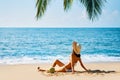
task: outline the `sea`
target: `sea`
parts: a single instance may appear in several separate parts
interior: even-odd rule
[[[32,27],[34,28],[0,28],[0,64],[27,64],[46,63],[53,63],[54,60],[58,59],[66,63],[67,62],[69,61],[70,55],[72,51],[72,42],[75,41],[76,41],[82,46],[81,51],[81,58],[83,62],[120,62],[120,28],[36,28]]]

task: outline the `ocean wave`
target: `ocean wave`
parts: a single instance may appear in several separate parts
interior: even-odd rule
[[[2,58],[4,59],[0,59],[0,64],[32,64],[47,63],[53,63],[53,61],[55,61],[57,59],[61,60],[63,62],[67,63],[68,62],[70,57],[68,56],[69,57],[63,56],[57,55],[59,56],[43,56],[45,57],[38,56],[30,57],[26,56],[15,58],[17,57],[11,57],[13,58],[7,57]],[[120,57],[116,57],[103,55],[82,55],[81,57],[83,62],[116,62],[120,61]]]
[[[0,29],[1,34],[0,35],[0,64],[21,64],[40,63],[54,63],[52,62],[56,59],[59,59],[63,61],[64,62],[68,62],[69,60],[69,56],[72,51],[72,41],[76,41],[82,45],[81,53],[83,62],[101,62],[120,61],[120,37],[119,39],[120,33],[120,29],[113,28],[115,29],[110,28],[104,29],[105,30],[98,28],[87,29],[83,28],[68,28],[64,29],[60,28],[55,28],[51,29],[47,28],[43,29],[39,28],[35,29],[35,28],[28,29],[24,28],[18,29],[17,28],[13,29],[6,28],[4,29]]]
[[[84,62],[113,62],[120,61],[120,57],[110,56],[102,54],[100,55],[95,54],[91,55],[83,55],[82,58]]]

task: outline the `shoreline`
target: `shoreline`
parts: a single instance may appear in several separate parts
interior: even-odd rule
[[[4,66],[15,65],[32,65],[45,64],[52,64],[52,62],[41,62],[37,63],[24,63],[12,64],[6,64],[0,63],[0,66]],[[85,64],[91,64],[96,63],[94,64],[99,63],[120,63],[120,61],[106,61],[102,62],[100,61],[98,62],[82,62]],[[66,64],[68,63],[66,62],[62,62]]]
[[[62,80],[60,79],[67,80],[74,80],[72,79],[79,80],[119,80],[120,78],[120,63],[118,62],[112,62],[102,63],[104,62],[100,63],[100,62],[98,63],[84,63],[84,65],[85,65],[87,69],[91,69],[93,71],[89,73],[83,70],[79,65],[79,63],[77,63],[76,67],[75,65],[75,70],[78,71],[73,74],[71,72],[61,73],[62,72],[57,73],[57,72],[53,74],[44,72],[39,72],[37,71],[37,67],[39,66],[43,69],[49,69],[51,66],[51,64],[49,63],[31,64],[23,64],[7,65],[0,65],[0,80],[25,80],[23,79],[30,80]]]

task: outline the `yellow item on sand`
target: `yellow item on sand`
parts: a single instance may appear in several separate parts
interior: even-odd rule
[[[53,67],[49,69],[50,74],[51,73],[54,73],[55,71],[55,67],[54,69]]]

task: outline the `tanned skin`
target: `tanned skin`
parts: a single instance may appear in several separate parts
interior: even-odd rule
[[[77,62],[81,63],[80,64],[81,67],[82,65],[82,68],[86,71],[88,71],[85,66],[84,66],[82,62],[81,57],[77,57],[74,53],[73,55],[73,51],[70,56],[70,60],[68,64],[65,64],[60,61],[61,60],[57,60],[53,63],[52,67],[55,67],[57,65],[62,68],[56,71],[57,72],[66,72],[67,70],[71,70],[73,74],[75,71],[74,67]],[[73,45],[73,47],[77,45],[77,42],[73,42],[72,47]],[[40,69],[40,67],[38,67],[38,70],[41,71],[45,71],[47,70]],[[76,51],[75,48],[74,51]],[[80,48],[81,50],[81,45]],[[79,50],[79,52],[80,52],[80,51]]]

